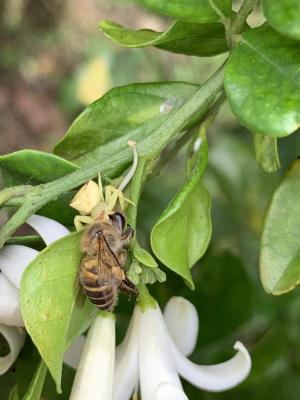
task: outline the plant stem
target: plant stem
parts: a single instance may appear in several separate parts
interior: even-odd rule
[[[258,2],[258,0],[244,0],[233,21],[232,20],[231,31],[231,35],[238,34],[242,32],[244,27],[245,22],[250,13],[252,12],[255,6]]]
[[[9,187],[4,189],[0,191],[0,206],[7,201],[12,198],[16,196],[18,197],[16,197],[19,201],[19,205],[23,203],[24,199],[25,198],[20,196],[22,196],[29,192],[33,190],[33,186],[29,185],[21,185],[19,186]]]
[[[27,236],[14,236],[7,240],[6,244],[14,244],[27,246],[32,247],[38,247],[40,248],[45,247],[45,244],[43,240],[40,236],[36,235],[31,235]]]
[[[143,184],[146,179],[146,169],[148,161],[146,157],[141,157],[138,161],[138,165],[132,180],[130,188],[130,199],[136,205],[130,205],[127,212],[127,216],[129,225],[134,229],[136,228],[136,223],[138,204],[143,185]]]
[[[108,153],[106,157],[96,159],[87,165],[63,177],[51,182],[37,186],[34,189],[24,196],[24,202],[12,217],[0,230],[0,249],[15,230],[20,226],[34,213],[46,204],[52,200],[57,199],[60,195],[69,191],[96,177],[99,171],[103,174],[112,173],[126,167],[132,158],[132,151],[127,145],[127,137],[125,142],[117,152],[115,148]],[[137,143],[137,151],[140,156],[146,156],[147,158],[156,157],[165,147],[170,141],[174,140],[179,133],[184,129],[188,122],[198,123],[217,100],[222,92],[223,88],[223,81],[224,63],[209,80],[184,104],[175,113],[171,113],[164,123],[159,126],[160,127],[144,137],[142,142]],[[132,140],[136,140],[133,134]]]
[[[156,308],[157,306],[157,304],[155,300],[150,294],[148,289],[145,284],[140,284],[138,287],[139,292],[138,303],[140,307],[143,312],[148,308]]]

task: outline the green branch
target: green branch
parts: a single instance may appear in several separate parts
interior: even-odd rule
[[[129,164],[132,158],[132,152],[125,142],[120,149],[110,154],[105,158],[93,161],[90,165],[84,166],[68,175],[51,182],[37,186],[27,194],[24,195],[24,202],[12,217],[0,230],[0,249],[16,230],[20,226],[34,213],[47,203],[58,198],[62,194],[76,188],[89,180],[96,177],[99,171],[103,174],[111,174],[115,171]],[[169,118],[156,130],[146,137],[143,142],[137,144],[137,149],[139,156],[145,156],[148,158],[155,157],[164,149],[167,144],[176,139],[179,133],[184,129],[188,122],[199,122],[218,99],[223,89],[223,75],[224,65],[174,114],[170,114]]]
[[[231,29],[231,33],[232,35],[241,33],[243,31],[245,23],[247,18],[251,13],[258,2],[260,0],[244,0],[233,21],[232,22]]]
[[[24,200],[23,196],[33,190],[33,186],[29,185],[19,185],[21,186],[17,186],[6,188],[0,191],[0,207],[12,198],[16,198],[16,203],[18,203],[18,206],[22,204]]]

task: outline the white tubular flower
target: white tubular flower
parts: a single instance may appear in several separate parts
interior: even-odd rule
[[[0,333],[5,339],[9,345],[10,351],[6,356],[0,357],[0,375],[4,374],[16,360],[19,353],[24,344],[26,336],[25,331],[21,329],[17,329],[0,323]]]
[[[188,400],[187,396],[185,394],[182,389],[171,383],[164,382],[159,385],[157,390],[156,393],[155,400]]]
[[[86,337],[84,335],[80,335],[73,340],[71,344],[67,350],[64,355],[64,361],[66,364],[74,369],[77,369],[83,350],[86,341]]]
[[[236,386],[248,377],[251,367],[251,359],[246,349],[242,343],[236,342],[233,348],[238,351],[232,359],[223,363],[210,366],[202,366],[193,363],[184,356],[190,354],[194,349],[197,337],[199,324],[197,312],[193,304],[186,300],[180,297],[172,297],[168,303],[165,310],[165,317],[170,335],[170,342],[173,359],[179,375],[198,388],[214,392],[224,391]],[[183,336],[186,336],[186,341]],[[190,340],[190,345],[187,341]]]
[[[187,399],[180,382],[179,375],[197,387],[202,389],[216,392],[229,389],[239,384],[248,376],[251,366],[251,360],[246,348],[238,341],[234,347],[239,352],[230,360],[213,366],[202,366],[193,363],[184,356],[193,352],[196,343],[199,324],[198,317],[195,307],[188,301],[178,296],[170,300],[165,308],[165,321],[157,304],[155,308],[147,308],[143,313],[137,305],[135,310],[138,329],[131,330],[131,335],[136,336],[135,341],[138,341],[139,373],[141,396],[142,400],[154,399],[159,400],[180,400]],[[122,388],[124,384],[122,380],[122,371],[119,370],[116,384]],[[131,388],[122,399],[127,400],[129,399],[135,385],[131,385]],[[134,340],[126,335],[126,343]],[[126,363],[124,362],[123,372],[126,376]],[[121,366],[121,361],[117,360],[117,365]],[[117,396],[114,400],[120,400]],[[124,352],[124,361],[126,357]]]
[[[181,383],[173,360],[169,340],[169,336],[160,310],[158,306],[155,308],[147,308],[145,312],[140,311],[139,336],[139,365],[141,396],[143,400],[151,400],[155,399],[158,391],[159,385],[164,382],[171,384],[180,389],[182,389]]]
[[[91,399],[112,400],[114,371],[115,351],[115,322],[113,314],[105,313],[99,313],[89,330],[87,338],[76,374],[71,393],[70,400],[82,400]]]
[[[171,298],[166,305],[164,311],[164,318],[169,332],[173,340],[177,347],[183,355],[188,356],[195,350],[199,329],[199,320],[197,311],[194,305],[190,302],[182,297],[175,296]]]
[[[113,400],[120,400],[129,399],[134,391],[138,386],[139,381],[138,366],[138,344],[139,314],[139,310],[135,307],[132,318],[125,337],[122,343],[116,348],[116,361],[114,378],[115,382],[113,393]]]
[[[96,397],[102,399],[129,400],[134,392],[140,386],[141,400],[187,400],[187,397],[183,391],[179,375],[200,389],[216,392],[229,389],[239,384],[248,376],[251,366],[251,359],[245,347],[238,341],[233,347],[238,351],[233,358],[226,362],[210,366],[203,366],[195,364],[185,357],[194,350],[197,338],[199,325],[197,312],[193,304],[180,297],[172,297],[165,308],[164,319],[157,303],[154,308],[149,306],[143,311],[137,304],[124,340],[116,349],[114,385],[112,397]],[[98,371],[97,379],[102,381],[102,374],[106,374],[107,369],[111,369],[111,363],[103,360],[97,368],[89,367]],[[80,352],[77,345],[70,351],[73,355],[71,365],[76,366]],[[94,348],[90,348],[90,357],[93,357]],[[90,398],[86,394],[86,397],[73,397],[77,399]],[[82,337],[79,341],[79,347],[82,347]],[[98,384],[89,384],[97,388]],[[64,361],[70,360],[70,355]],[[94,398],[97,392],[92,392]],[[102,341],[99,336],[98,341]]]
[[[25,341],[25,336],[20,329],[14,327],[24,327],[24,322],[21,314],[19,294],[20,284],[21,278],[24,271],[27,266],[38,254],[37,250],[21,245],[6,245],[0,251],[0,331],[6,339],[10,347],[11,351],[6,357],[0,357],[0,375],[6,372],[6,371],[15,360]],[[42,238],[47,245],[56,240],[69,233],[69,232],[64,226],[57,222],[48,218],[36,215],[32,215],[26,223],[33,227]],[[7,367],[5,371],[1,367],[3,361]]]

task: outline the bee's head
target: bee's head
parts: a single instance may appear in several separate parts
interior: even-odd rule
[[[109,217],[113,225],[118,232],[122,233],[126,226],[126,219],[123,213],[122,213],[118,211],[111,215]]]

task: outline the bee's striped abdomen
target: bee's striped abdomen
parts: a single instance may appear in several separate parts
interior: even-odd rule
[[[98,259],[89,256],[85,256],[81,262],[79,276],[80,281],[84,291],[86,295],[90,300],[98,309],[107,311],[111,311],[116,303],[117,297],[117,291],[116,286],[102,279],[99,283],[98,278],[99,280],[98,271]]]

